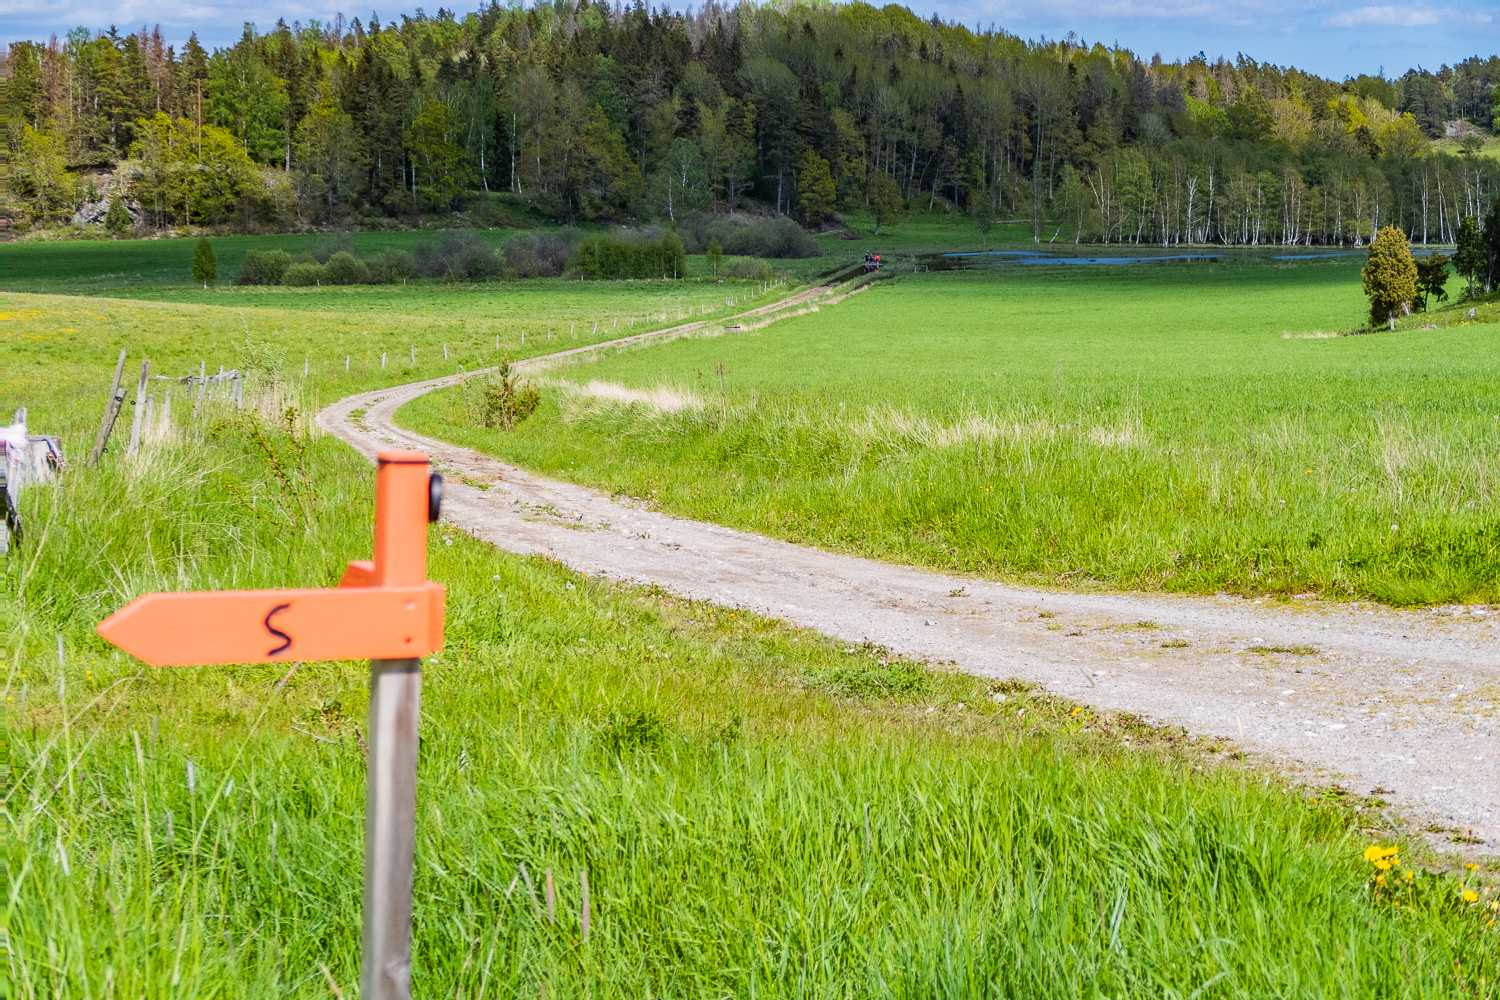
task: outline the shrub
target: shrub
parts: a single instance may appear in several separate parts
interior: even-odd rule
[[[764,281],[772,278],[772,269],[766,261],[754,258],[734,258],[722,269],[726,276],[733,278]]]
[[[452,265],[453,277],[471,280],[483,280],[500,276],[505,267],[503,259],[493,246],[482,243],[471,243],[458,251]]]
[[[442,234],[435,243],[425,242],[416,246],[414,257],[420,273],[429,277],[457,280],[480,280],[496,276],[503,272],[504,264],[492,245],[473,232],[448,231]]]
[[[239,285],[276,285],[281,283],[286,272],[293,262],[291,255],[282,250],[268,251],[250,250],[246,254],[235,282]]]
[[[503,254],[507,270],[514,272],[514,277],[527,278],[562,275],[572,263],[578,252],[574,245],[563,235],[550,233],[538,235],[530,232],[523,232],[511,238],[504,246]]]
[[[765,220],[733,228],[722,242],[725,252],[732,255],[770,258],[793,259],[817,256],[819,252],[817,245],[807,233],[791,218],[782,218]]]
[[[579,250],[577,264],[585,277],[591,279],[642,278],[678,278],[686,275],[686,259],[682,242],[674,232],[667,231],[654,238],[633,234],[612,237],[593,235],[586,238]]]
[[[336,233],[319,239],[313,242],[309,248],[310,255],[317,263],[326,264],[338,253],[348,253],[352,255],[354,250],[351,237],[348,233]]]
[[[327,283],[324,266],[316,263],[293,263],[286,270],[283,276],[282,283],[288,286],[304,287]]]
[[[419,276],[420,271],[417,259],[411,252],[399,250],[388,250],[377,259],[383,268],[388,269],[393,281],[411,278]]]
[[[348,251],[339,251],[330,257],[324,267],[325,280],[331,285],[350,285],[368,283],[370,275],[368,266]]]

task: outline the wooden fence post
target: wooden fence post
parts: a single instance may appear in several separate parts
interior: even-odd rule
[[[125,391],[121,385],[122,376],[127,353],[126,348],[121,348],[113,381],[109,394],[105,410],[95,443],[86,463],[91,466],[96,464],[106,448],[107,442],[122,405]]]
[[[145,408],[146,390],[150,368],[150,361],[145,359],[142,363],[134,405],[131,434],[127,450],[127,455],[134,455],[138,451]]]
[[[198,390],[192,414],[192,418],[196,421],[199,417],[200,411],[205,398],[206,390],[206,362],[200,360],[200,372],[198,380]]]

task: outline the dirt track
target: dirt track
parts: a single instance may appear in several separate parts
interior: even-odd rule
[[[1433,834],[1434,844],[1471,853],[1500,851],[1500,609],[1408,609],[1302,600],[1283,603],[1147,594],[1093,594],[1045,591],[940,574],[807,548],[648,510],[584,487],[534,476],[487,456],[399,429],[392,419],[400,405],[453,380],[439,379],[347,397],[320,412],[317,423],[368,456],[391,446],[421,448],[449,476],[443,518],[504,550],[548,554],[582,572],[661,585],[685,596],[753,609],[853,642],[866,639],[912,656],[952,662],[974,675],[1024,678],[1101,709],[1132,712],[1264,752],[1312,777],[1337,778],[1353,792],[1378,794],[1448,832]],[[707,324],[695,323],[526,361],[530,365],[620,345],[693,333]],[[829,292],[815,289],[742,315],[764,319],[814,305]],[[1314,654],[1250,652],[1251,647],[1314,648]],[[1450,840],[1470,832],[1482,845]]]

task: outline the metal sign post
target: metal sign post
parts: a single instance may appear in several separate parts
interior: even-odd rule
[[[153,666],[194,665],[371,658],[367,776],[361,994],[364,1000],[409,1000],[420,676],[420,657],[442,649],[446,588],[427,579],[427,524],[439,516],[442,478],[428,473],[428,456],[414,451],[382,451],[377,457],[374,560],[351,562],[337,588],[145,594],[101,623],[97,631],[107,640]]]

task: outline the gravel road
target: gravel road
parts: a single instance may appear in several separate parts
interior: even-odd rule
[[[538,477],[487,456],[397,428],[392,418],[400,405],[454,380],[438,379],[348,397],[322,410],[317,423],[371,458],[383,447],[425,450],[448,478],[443,519],[507,551],[549,554],[578,571],[658,585],[685,596],[755,610],[849,641],[869,640],[910,656],[950,662],[978,676],[1022,678],[1102,710],[1125,711],[1260,752],[1311,780],[1336,781],[1354,793],[1380,795],[1428,828],[1434,845],[1471,854],[1500,851],[1500,608],[1393,609],[1376,604],[1048,591],[960,577],[827,552],[664,514],[585,487]],[[817,288],[730,322],[762,320],[816,305],[831,293]],[[701,323],[528,360],[528,366],[625,343],[703,331]]]

